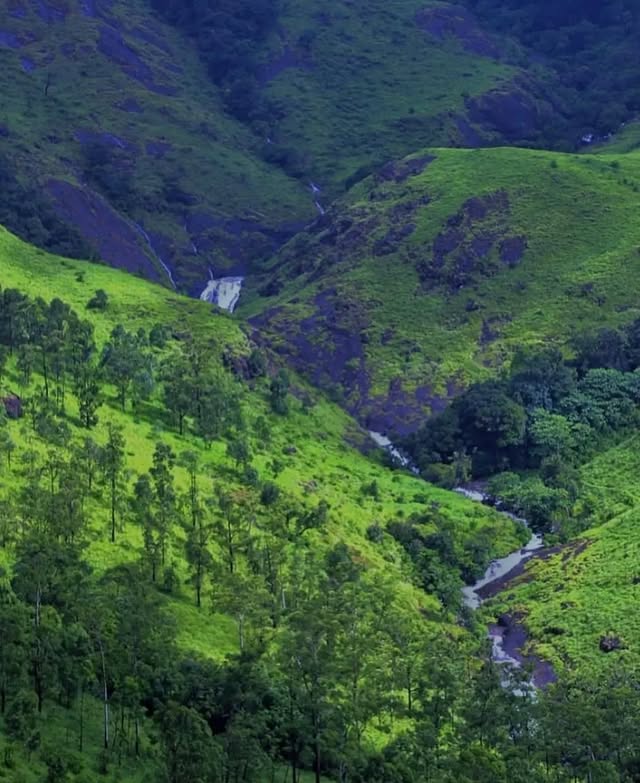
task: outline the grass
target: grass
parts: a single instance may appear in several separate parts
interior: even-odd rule
[[[414,512],[428,512],[435,507],[454,524],[454,537],[458,548],[482,534],[489,539],[492,555],[501,555],[520,545],[522,532],[513,522],[454,493],[433,487],[407,473],[391,471],[350,444],[365,440],[365,435],[343,410],[295,379],[296,388],[315,399],[309,410],[294,400],[286,418],[269,413],[266,379],[252,388],[238,388],[248,421],[264,415],[271,429],[271,442],[267,449],[252,441],[253,463],[263,478],[271,476],[269,464],[276,454],[285,465],[275,480],[286,494],[314,507],[322,498],[331,506],[328,526],[310,537],[309,546],[320,553],[342,541],[367,569],[384,577],[396,599],[407,611],[422,611],[426,624],[446,622],[451,636],[462,637],[467,633],[444,616],[436,599],[417,589],[406,559],[389,535],[378,545],[366,537],[369,525],[407,517]],[[223,348],[246,354],[250,343],[237,323],[200,302],[182,298],[163,288],[100,265],[65,260],[34,250],[4,230],[0,230],[0,286],[19,288],[33,296],[60,297],[93,322],[99,343],[104,341],[115,324],[124,323],[128,328],[149,327],[160,321],[176,332],[196,334],[211,345],[211,362],[219,361]],[[201,460],[200,484],[208,494],[212,478],[223,479],[227,487],[235,486],[239,480],[226,454],[226,443],[220,440],[207,449],[192,435],[179,436],[166,420],[164,412],[155,398],[135,412],[121,412],[115,401],[115,393],[110,390],[100,412],[100,424],[90,435],[103,443],[107,421],[122,425],[131,480],[150,467],[154,447],[159,438],[179,454],[187,449],[197,451]],[[238,650],[238,632],[233,618],[212,611],[209,589],[205,591],[203,609],[197,610],[183,552],[183,530],[177,529],[172,532],[167,561],[173,565],[179,582],[172,594],[160,594],[163,607],[176,624],[178,645],[186,652],[220,660]],[[108,541],[108,509],[97,499],[90,501],[90,524],[85,555],[97,576],[118,565],[138,561],[142,553],[141,532],[133,522],[125,518],[114,545]],[[12,468],[0,465],[0,497],[22,481],[16,466],[26,445],[43,451],[48,447],[31,436],[28,425],[11,423],[11,434],[17,445]],[[56,746],[56,731],[74,737],[74,714],[50,706],[44,720],[44,744]],[[38,781],[42,769],[39,757],[27,759],[18,750],[8,780]],[[125,759],[122,768],[114,768],[110,779],[138,783],[153,778],[153,770],[129,766]],[[98,287],[108,291],[110,305],[105,312],[85,311],[85,304]],[[95,725],[87,731],[92,750],[83,756],[85,766],[92,770],[99,746],[99,717],[96,712]],[[67,417],[75,443],[87,434],[77,426],[75,399],[68,398]],[[12,367],[4,388],[23,393]],[[0,550],[0,566],[11,571],[11,550]],[[375,481],[379,491],[377,499],[363,494],[363,486]],[[188,485],[185,471],[176,468],[176,482],[182,490]]]
[[[404,155],[429,143],[446,145],[458,141],[452,114],[465,115],[465,100],[508,82],[516,73],[516,69],[489,58],[469,54],[455,38],[440,41],[422,31],[414,20],[416,13],[434,4],[416,0],[402,0],[391,5],[380,0],[365,4],[322,3],[323,23],[317,21],[320,6],[314,2],[289,3],[281,21],[286,40],[292,44],[311,29],[314,34],[307,56],[312,66],[284,70],[269,86],[268,92],[289,108],[277,129],[287,145],[309,155],[313,177],[336,193],[337,185],[363,166]]]
[[[522,611],[535,649],[555,664],[558,669],[583,675],[603,670],[614,671],[622,664],[636,672],[640,664],[640,619],[636,610],[640,594],[640,540],[638,536],[640,521],[640,436],[634,434],[601,452],[582,468],[583,489],[574,512],[585,516],[589,527],[558,554],[547,560],[533,562],[523,580],[490,604],[486,611],[492,615],[507,611]],[[602,636],[616,636],[625,645],[623,650],[604,654],[599,647]]]
[[[248,289],[240,313],[248,317],[267,313],[273,343],[296,358],[294,342],[303,321],[316,313],[315,321],[305,321],[305,335],[331,346],[335,328],[360,333],[371,396],[387,395],[391,383],[399,383],[411,395],[421,387],[438,396],[497,372],[519,346],[553,343],[565,347],[573,336],[609,324],[620,324],[638,316],[640,230],[634,216],[640,204],[640,155],[572,155],[520,149],[501,148],[480,150],[432,149],[435,160],[420,174],[398,183],[369,178],[335,206],[328,226],[290,242],[263,275],[277,278],[283,285],[280,295],[264,299],[256,293],[263,280]],[[419,266],[432,263],[434,238],[452,229],[449,223],[471,198],[488,198],[497,193],[505,193],[509,206],[463,227],[463,250],[488,236],[494,247],[485,258],[471,257],[476,267],[460,287],[420,279]],[[525,237],[527,250],[513,269],[499,261],[499,242],[511,237]],[[321,292],[333,292],[339,304],[332,319],[324,321],[313,300]],[[410,236],[390,239],[393,253],[375,255],[376,242],[409,223],[416,228]],[[357,408],[361,401],[348,379],[344,381],[346,401]],[[358,409],[362,419],[370,412],[367,402]],[[448,258],[444,271],[454,273],[454,261]]]
[[[221,98],[198,58],[195,48],[172,28],[155,20],[144,0],[116,1],[107,15],[126,43],[152,72],[154,83],[175,90],[175,95],[158,94],[141,81],[125,74],[118,60],[110,59],[98,49],[100,31],[106,28],[101,19],[84,16],[78,4],[69,4],[66,20],[49,24],[41,19],[33,6],[27,7],[25,16],[4,18],[2,27],[30,41],[17,51],[0,47],[0,89],[3,97],[0,120],[10,134],[0,139],[0,151],[7,152],[25,178],[44,183],[51,177],[82,181],[83,149],[76,137],[78,131],[115,134],[128,146],[136,162],[132,174],[135,197],[127,212],[150,231],[161,231],[173,246],[173,265],[186,284],[208,279],[208,265],[221,270],[234,261],[224,250],[223,240],[230,238],[215,228],[210,233],[216,248],[202,257],[194,254],[184,224],[188,211],[249,219],[273,227],[286,222],[308,219],[313,214],[311,200],[304,194],[304,186],[261,159],[259,152],[262,141],[224,112]],[[169,181],[175,181],[196,206],[168,202],[162,190]],[[146,152],[148,141],[171,145],[161,158]],[[125,111],[118,107],[125,100],[136,102],[140,111]],[[28,73],[22,65],[26,57],[36,68]],[[154,44],[139,38],[136,31],[153,37]],[[43,93],[48,77],[51,83],[46,98]]]
[[[324,187],[323,203],[343,191],[344,181],[359,170],[411,152],[427,143],[445,145],[462,143],[454,117],[466,115],[466,101],[495,88],[505,88],[520,71],[497,60],[469,53],[455,38],[440,41],[420,30],[413,16],[426,5],[420,0],[403,0],[391,7],[380,0],[364,5],[331,2],[318,5],[314,0],[285,4],[277,36],[260,54],[265,63],[278,59],[285,45],[297,51],[299,39],[314,31],[308,56],[313,66],[283,69],[264,89],[279,107],[272,123],[251,129],[226,113],[220,90],[212,84],[192,42],[156,19],[145,0],[114,0],[103,18],[84,15],[79,4],[67,4],[67,16],[50,23],[40,17],[37,6],[25,6],[24,15],[6,15],[2,31],[20,38],[21,48],[0,47],[0,125],[0,150],[16,162],[23,179],[44,184],[52,177],[82,184],[85,160],[77,132],[107,133],[120,139],[130,159],[119,171],[130,174],[133,192],[119,209],[165,239],[163,253],[185,290],[194,290],[209,278],[208,266],[218,273],[233,266],[246,269],[272,249],[269,240],[237,223],[228,229],[212,224],[199,239],[199,252],[194,253],[184,217],[194,214],[251,221],[268,229],[303,224],[316,214],[307,180],[314,178]],[[263,149],[271,141],[297,159],[296,177],[264,161]],[[99,45],[101,30],[122,37],[114,55],[106,56]],[[166,189],[173,183],[188,196],[172,200]],[[167,145],[159,156],[148,151],[148,142]],[[123,100],[138,109],[123,111]]]

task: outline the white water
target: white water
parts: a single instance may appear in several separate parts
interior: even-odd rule
[[[380,433],[373,431],[369,431],[369,434],[373,441],[381,448],[387,451],[398,464],[402,467],[408,469],[418,476],[419,470],[406,455],[401,452],[391,441],[388,437]]]
[[[482,599],[478,593],[484,587],[504,577],[520,564],[530,559],[536,552],[544,547],[543,537],[532,532],[530,540],[524,547],[490,563],[483,577],[474,584],[463,588],[462,592],[464,604],[472,610],[478,609],[482,603]],[[496,663],[509,666],[517,669],[521,668],[521,663],[504,649],[504,637],[505,629],[493,625],[487,633],[492,645],[492,658]],[[419,475],[418,469],[391,441],[386,435],[373,431],[369,431],[370,436],[378,446],[388,451],[401,466],[410,469]],[[487,495],[478,489],[463,487],[456,487],[455,491],[473,501],[481,503],[487,501]],[[536,692],[533,680],[528,684],[524,683],[512,691],[516,695],[526,695]],[[500,511],[506,516],[527,526],[525,521],[508,512]],[[508,677],[503,677],[503,684],[507,687],[511,687]]]
[[[478,593],[482,588],[502,578],[519,565],[532,557],[535,552],[543,548],[543,538],[538,534],[532,533],[530,540],[524,547],[509,554],[503,558],[492,561],[489,565],[483,577],[474,584],[463,588],[464,603],[472,609],[476,609],[481,605],[482,600]],[[482,502],[486,501],[486,495],[479,491],[458,486],[455,491],[476,502]],[[501,512],[513,519],[526,525],[525,521],[505,512]]]
[[[511,553],[505,557],[491,562],[482,578],[472,585],[462,588],[463,600],[466,606],[474,610],[478,609],[482,603],[482,599],[478,593],[484,587],[504,577],[520,564],[528,560],[544,546],[543,539],[539,534],[532,533],[530,540],[524,547]],[[521,663],[504,649],[504,637],[505,629],[493,625],[487,633],[492,644],[492,658],[496,663],[521,669]],[[483,502],[487,499],[485,494],[477,490],[458,487],[455,491],[476,502]],[[513,693],[523,695],[536,689],[532,680],[528,686],[524,685]],[[501,512],[513,519],[526,525],[526,521],[505,512]],[[503,684],[508,685],[508,679],[505,677]]]
[[[244,279],[243,277],[226,277],[215,279],[212,276],[206,287],[200,295],[200,299],[214,304],[232,314],[237,305],[239,300]]]

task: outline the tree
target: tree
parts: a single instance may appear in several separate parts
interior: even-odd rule
[[[161,558],[161,543],[159,538],[155,516],[154,495],[149,475],[141,475],[135,483],[132,505],[135,517],[143,532],[143,536],[145,555],[151,568],[151,578],[154,583],[157,577],[157,571]]]
[[[211,535],[211,531],[209,527],[203,523],[202,519],[198,519],[195,525],[189,529],[185,546],[186,555],[191,571],[191,581],[194,587],[196,594],[196,604],[199,609],[201,606],[201,594],[205,576],[212,564],[213,560],[208,548]]]
[[[37,727],[37,701],[34,693],[25,689],[20,689],[8,703],[5,718],[5,724],[8,736],[18,741],[26,747],[29,753],[40,745],[40,733]]]
[[[103,349],[101,363],[108,380],[116,386],[121,407],[125,410],[127,399],[131,396],[135,404],[148,397],[153,387],[153,366],[151,356],[144,346],[139,336],[129,332],[122,326],[118,324],[113,330],[109,341]]]
[[[195,528],[202,513],[198,480],[199,467],[200,467],[198,454],[192,451],[186,451],[181,454],[180,459],[180,464],[187,470],[189,479],[188,500],[192,528]]]
[[[107,441],[102,450],[100,459],[104,482],[108,488],[109,494],[111,541],[115,543],[117,519],[120,512],[124,493],[125,443],[121,428],[110,421],[107,425]]]
[[[21,602],[7,589],[3,589],[0,595],[0,637],[2,641],[0,648],[0,714],[4,715],[8,699],[12,696],[19,687],[24,686],[26,678],[26,664],[31,643],[32,627],[27,607]]]
[[[86,437],[82,442],[75,450],[72,456],[72,463],[83,481],[83,485],[86,493],[92,492],[96,475],[103,461],[103,456],[101,448],[92,438]]]
[[[174,353],[163,363],[161,373],[163,400],[166,407],[177,423],[180,435],[184,435],[184,424],[186,417],[197,409],[195,383],[192,373],[192,365],[183,351]]]
[[[284,369],[280,369],[278,373],[272,380],[270,384],[270,402],[272,410],[276,413],[282,415],[286,415],[289,409],[288,394],[290,384],[288,374]]]
[[[250,526],[252,521],[251,511],[245,507],[230,493],[217,489],[216,496],[219,513],[215,518],[212,526],[212,532],[220,548],[229,573],[233,573],[236,569],[239,552],[245,547],[248,542]]]
[[[218,767],[220,760],[220,751],[213,738],[209,726],[194,710],[171,701],[158,716],[165,757],[168,779],[170,783],[209,783],[219,778]]]
[[[533,411],[529,430],[531,439],[534,445],[535,452],[539,459],[547,457],[564,457],[571,460],[571,455],[577,444],[576,436],[574,431],[576,426],[565,417],[559,414],[551,413],[543,409],[537,409]]]
[[[101,404],[101,378],[99,368],[89,363],[85,363],[82,367],[78,368],[75,377],[74,390],[78,399],[80,419],[82,424],[86,429],[90,429],[98,423],[97,411]]]
[[[173,473],[173,469],[175,462],[175,456],[171,448],[166,444],[158,442],[154,450],[153,463],[150,472],[154,492],[155,516],[156,527],[159,538],[162,566],[165,562],[166,552],[166,542],[173,523],[177,520],[176,494]]]
[[[228,442],[227,453],[230,458],[233,459],[237,467],[241,466],[246,467],[251,460],[251,455],[248,443],[243,439],[239,439]]]
[[[12,459],[13,454],[16,449],[16,445],[9,432],[5,429],[0,429],[0,453],[4,454],[6,462],[8,468],[11,469]]]
[[[91,310],[104,311],[108,308],[109,304],[109,299],[107,293],[102,289],[98,289],[90,300],[87,304],[87,309]]]
[[[238,631],[238,642],[241,653],[245,650],[248,632],[254,629],[263,627],[268,617],[269,597],[264,585],[259,578],[237,571],[223,571],[214,576],[214,608],[221,612],[231,615],[236,620]]]

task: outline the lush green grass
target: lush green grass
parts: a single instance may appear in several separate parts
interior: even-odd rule
[[[371,162],[380,163],[424,146],[425,142],[442,144],[461,143],[451,115],[465,116],[465,99],[476,96],[507,82],[518,70],[490,58],[468,53],[459,40],[453,38],[441,41],[421,30],[415,22],[415,13],[436,5],[422,0],[404,0],[391,4],[376,0],[365,4],[300,2],[287,4],[281,23],[285,39],[290,46],[312,29],[313,35],[309,49],[301,58],[311,66],[286,69],[270,84],[268,92],[289,108],[276,130],[283,143],[310,156],[310,172],[323,185],[334,186]],[[278,55],[283,43],[273,44],[273,55]],[[319,11],[324,20],[318,24]]]
[[[408,474],[389,470],[351,445],[354,441],[363,442],[366,436],[341,409],[295,380],[297,390],[316,398],[308,410],[295,400],[286,418],[272,414],[267,403],[266,379],[249,388],[238,387],[247,421],[266,416],[272,432],[268,449],[252,440],[253,463],[263,478],[271,477],[269,464],[276,454],[285,467],[275,480],[290,497],[313,506],[322,498],[331,505],[328,527],[311,535],[308,544],[321,553],[334,543],[344,542],[358,561],[385,579],[399,604],[410,612],[422,611],[430,623],[446,623],[451,637],[464,637],[466,632],[443,614],[437,599],[415,586],[408,561],[388,534],[379,545],[365,535],[370,525],[408,517],[413,512],[430,514],[436,507],[452,523],[457,547],[483,536],[488,539],[492,555],[502,554],[518,546],[523,532],[505,518],[456,494],[433,487]],[[146,327],[162,321],[176,333],[194,333],[211,345],[211,362],[218,362],[223,348],[245,354],[250,345],[237,323],[200,302],[180,298],[161,287],[128,276],[104,266],[64,260],[33,250],[5,231],[0,231],[0,286],[15,287],[46,300],[58,296],[93,321],[100,344],[117,322],[130,328]],[[198,452],[201,460],[200,484],[205,494],[212,492],[212,478],[233,489],[241,482],[226,453],[226,442],[215,442],[209,450],[190,434],[179,436],[171,426],[157,398],[143,405],[134,413],[120,410],[112,389],[99,412],[100,424],[91,434],[99,443],[104,441],[107,421],[122,425],[131,480],[150,468],[153,450],[160,438],[178,454],[188,449]],[[218,659],[238,650],[238,632],[233,618],[213,612],[209,586],[205,588],[203,609],[197,610],[183,552],[184,531],[173,530],[166,561],[174,566],[179,583],[171,594],[159,593],[164,608],[176,623],[178,643],[183,650]],[[86,557],[97,576],[120,564],[138,561],[143,552],[141,530],[127,517],[114,544],[109,542],[108,510],[97,497],[89,501],[91,524],[87,536]],[[12,466],[0,465],[0,496],[20,485],[19,455],[27,446],[43,452],[48,446],[34,437],[27,422],[9,425],[17,447]],[[75,715],[48,706],[44,744],[55,744],[56,731],[75,737]],[[29,761],[17,752],[15,774],[22,773],[25,783],[37,780],[41,768],[37,756]],[[85,304],[98,287],[109,293],[110,304],[106,312],[84,311]],[[66,412],[74,443],[87,434],[77,426],[76,401],[69,395]],[[99,748],[97,714],[86,735],[92,748],[84,763],[91,766]],[[143,779],[141,770],[126,765],[113,773],[113,779],[136,783]],[[4,388],[23,393],[12,363]],[[178,487],[185,490],[188,477],[183,469],[175,468]],[[0,550],[0,565],[11,570],[12,553]],[[363,494],[363,486],[377,482],[378,498]]]
[[[308,412],[297,402],[286,418],[270,414],[264,388],[259,385],[244,395],[245,414],[250,422],[262,415],[268,419],[273,436],[268,451],[255,450],[254,463],[264,477],[269,473],[268,465],[274,454],[280,455],[285,467],[276,480],[290,495],[313,505],[323,498],[331,505],[331,522],[326,533],[319,536],[318,544],[344,541],[372,567],[394,574],[399,589],[412,603],[435,606],[435,600],[407,584],[405,561],[389,538],[382,547],[369,541],[364,534],[373,522],[383,523],[439,505],[442,514],[454,522],[461,543],[487,531],[497,554],[517,546],[518,531],[496,514],[453,493],[438,489],[405,473],[391,472],[350,445],[350,441],[363,441],[365,435],[340,408],[318,396]],[[17,288],[48,299],[58,295],[81,312],[96,287],[108,290],[111,304],[105,313],[86,312],[94,322],[100,343],[117,322],[131,328],[152,325],[159,321],[178,331],[189,331],[211,341],[213,362],[223,347],[246,353],[248,342],[239,327],[228,317],[211,313],[209,306],[171,294],[163,288],[98,265],[62,260],[34,250],[4,231],[0,233],[0,285]],[[202,460],[201,486],[209,488],[212,475],[234,476],[224,442],[216,442],[208,451],[192,435],[178,436],[153,400],[134,414],[121,412],[111,398],[101,410],[95,437],[102,441],[107,420],[123,425],[126,440],[128,466],[134,474],[149,470],[154,444],[160,439],[170,444],[177,454],[188,449],[197,450]],[[208,655],[221,656],[235,648],[235,632],[230,620],[194,609],[190,588],[184,587],[166,603],[178,620],[179,635],[185,646]],[[98,571],[138,557],[141,551],[140,530],[128,524],[114,546],[107,542],[108,523],[106,509],[96,506],[89,558]],[[182,582],[186,575],[179,532],[175,535],[172,555]],[[361,487],[374,481],[379,485],[379,499],[363,496]],[[0,474],[2,485],[12,486],[16,476],[5,467]],[[186,483],[186,474],[178,468],[177,477],[181,486]],[[74,402],[69,402],[70,422],[75,421]],[[17,387],[16,377],[5,382],[9,388]],[[293,446],[292,453],[284,457],[284,448]],[[74,437],[85,434],[74,425]],[[16,430],[18,442],[25,436]]]
[[[637,533],[640,519],[640,437],[635,434],[600,453],[581,469],[583,490],[575,508],[575,514],[585,515],[592,526],[548,560],[536,561],[528,568],[526,576],[487,607],[487,615],[506,611],[522,611],[526,616],[525,623],[532,636],[534,648],[556,664],[560,670],[584,672],[615,668],[622,662],[635,669],[640,665],[640,621],[637,610],[640,572],[640,540]],[[618,637],[626,647],[620,651],[604,654],[599,647],[600,638],[606,635]]]
[[[636,120],[626,124],[622,127],[606,141],[599,143],[593,148],[595,152],[607,154],[617,154],[630,152],[636,150],[640,147],[640,123]]]
[[[640,202],[640,158],[637,154],[585,156],[503,148],[484,150],[432,150],[435,160],[420,174],[400,183],[368,179],[337,204],[326,227],[290,242],[265,275],[282,281],[282,293],[267,300],[250,289],[241,312],[248,316],[270,311],[271,341],[296,357],[294,342],[302,320],[315,313],[314,296],[332,290],[342,305],[327,323],[320,319],[304,328],[318,344],[330,342],[333,328],[361,333],[365,367],[373,395],[386,395],[391,381],[400,381],[407,392],[426,386],[438,395],[494,373],[519,346],[552,342],[564,347],[572,335],[637,318],[640,286],[636,272],[640,234],[635,216]],[[419,267],[433,264],[435,237],[452,231],[451,223],[471,198],[487,198],[504,193],[502,205],[481,221],[462,220],[463,250],[476,266],[459,289],[438,278],[421,281]],[[525,237],[527,250],[513,269],[499,259],[499,243],[511,237]],[[411,236],[390,239],[393,252],[376,256],[374,245],[391,231],[414,225]],[[487,237],[494,242],[491,252],[481,259],[468,253],[471,243]],[[360,403],[356,390],[346,383],[346,399],[354,406]],[[453,260],[447,259],[444,272],[453,272]],[[327,351],[325,364],[331,365],[331,352]],[[362,417],[369,411],[366,404],[361,407]]]
[[[105,14],[106,21],[84,15],[77,3],[68,5],[66,18],[47,23],[33,6],[26,6],[24,15],[6,15],[2,31],[21,40],[21,48],[0,47],[0,89],[2,93],[0,152],[6,152],[25,179],[44,184],[52,177],[83,183],[84,152],[76,133],[112,134],[106,149],[127,160],[116,173],[129,175],[132,191],[118,208],[150,230],[160,232],[170,241],[164,255],[183,284],[196,286],[208,278],[208,266],[219,271],[239,262],[238,255],[227,243],[233,245],[242,226],[226,231],[219,226],[207,229],[207,246],[194,255],[184,216],[194,212],[250,220],[269,228],[307,222],[316,213],[306,180],[313,178],[324,187],[323,204],[342,190],[344,181],[362,167],[370,167],[428,144],[457,145],[464,143],[455,119],[466,115],[466,101],[495,88],[508,90],[519,69],[464,49],[464,43],[453,37],[440,40],[422,31],[413,17],[427,5],[420,0],[403,0],[392,7],[382,2],[353,4],[304,2],[285,4],[277,34],[259,55],[266,65],[278,61],[286,47],[303,65],[285,68],[263,87],[278,107],[271,121],[251,129],[225,112],[221,93],[212,83],[198,57],[195,44],[155,18],[146,0],[116,0]],[[264,153],[273,144],[295,161],[296,180],[277,165],[266,164]],[[244,236],[244,266],[270,250],[267,239]],[[105,29],[115,41],[111,57],[104,53],[99,37]],[[176,184],[189,198],[170,201],[166,185]],[[166,145],[159,157],[146,149],[148,142]],[[135,111],[123,111],[121,103],[138,104]],[[313,32],[307,50],[299,43]]]

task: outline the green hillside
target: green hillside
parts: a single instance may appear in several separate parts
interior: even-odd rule
[[[155,19],[144,0],[132,2],[52,2],[22,6],[20,12],[3,15],[0,42],[0,85],[3,98],[0,113],[0,154],[8,158],[22,183],[36,182],[54,202],[61,218],[77,227],[96,251],[112,264],[168,284],[167,275],[156,257],[163,258],[183,287],[204,284],[209,276],[208,266],[219,272],[231,266],[243,266],[278,242],[278,232],[312,216],[315,208],[304,186],[261,158],[262,139],[225,113],[221,97],[189,42],[172,28]],[[152,248],[130,224],[131,219],[141,224],[150,236]],[[29,229],[16,217],[16,227],[30,237]]]
[[[389,8],[381,4],[283,4],[271,36],[247,45],[257,64],[248,85],[241,57],[222,84],[204,61],[224,44],[215,41],[198,52],[209,23],[197,29],[163,23],[150,2],[47,0],[41,3],[17,3],[3,17],[0,32],[0,180],[2,184],[1,221],[33,243],[81,256],[86,253],[78,238],[63,238],[65,224],[80,234],[96,254],[116,266],[168,285],[166,265],[182,290],[199,293],[210,272],[245,272],[317,214],[311,180],[323,188],[318,200],[325,206],[351,181],[391,158],[405,155],[427,144],[475,145],[499,141],[541,143],[543,119],[551,115],[550,103],[531,79],[509,61],[515,49],[484,32],[469,13],[456,6],[408,1]],[[232,113],[236,91],[251,105],[265,100],[267,109],[255,117],[249,111]],[[43,201],[27,215],[24,202]]]
[[[452,666],[466,667],[479,638],[455,623],[462,579],[481,573],[490,557],[513,550],[524,537],[519,527],[490,510],[383,465],[353,446],[366,444],[366,436],[343,411],[293,378],[285,406],[274,413],[274,376],[246,371],[257,359],[239,325],[205,305],[102,266],[61,259],[35,250],[3,230],[0,235],[3,396],[19,396],[24,416],[0,424],[0,619],[4,639],[12,639],[0,659],[2,779],[32,783],[63,768],[62,780],[89,781],[102,769],[109,781],[161,780],[165,763],[177,763],[179,733],[204,731],[205,706],[195,697],[182,696],[190,666],[199,688],[231,688],[241,672],[247,691],[233,693],[232,715],[217,715],[226,703],[220,694],[210,721],[217,763],[232,765],[250,757],[257,781],[281,775],[282,753],[234,748],[257,730],[261,748],[265,741],[251,687],[271,689],[271,721],[289,644],[311,645],[298,619],[317,612],[328,645],[336,622],[335,661],[342,661],[340,622],[355,623],[364,645],[359,661],[379,672],[361,681],[368,698],[383,699],[358,719],[364,748],[382,748],[409,724],[401,686],[382,657],[434,655],[442,643]],[[193,382],[186,370],[170,375],[192,355],[202,356],[200,404],[212,406],[203,422],[188,411],[182,436],[170,411],[180,390]],[[119,324],[132,336],[136,359],[123,408],[118,401],[113,360]],[[74,366],[77,323],[54,298],[58,297],[93,325],[96,347]],[[85,427],[79,378],[99,378],[98,423]],[[346,710],[346,671],[332,670],[322,710]],[[403,550],[409,535],[444,553],[413,563]],[[114,432],[123,438],[122,463],[112,485],[109,476]],[[103,751],[103,678],[109,693],[111,743]],[[107,308],[85,307],[98,289],[106,292]],[[201,563],[202,608],[196,607],[195,564]],[[36,709],[32,684],[43,699],[42,713]],[[136,373],[144,364],[155,383]],[[309,768],[311,762],[305,749],[298,763]],[[431,677],[436,669],[431,662],[420,677]],[[44,332],[39,331],[40,318],[52,319]],[[324,585],[323,600],[315,591],[315,584]],[[52,327],[59,313],[64,328]],[[178,714],[185,724],[167,722]],[[222,424],[212,431],[214,415]]]
[[[474,146],[497,139],[532,143],[540,138],[542,118],[551,112],[549,104],[536,94],[535,81],[524,77],[521,69],[509,63],[512,47],[488,34],[462,6],[412,0],[389,4],[378,0],[373,3],[286,3],[281,14],[279,38],[271,43],[270,59],[265,64],[265,94],[285,106],[284,116],[274,124],[274,139],[306,157],[310,175],[333,194],[340,193],[338,186],[382,163],[430,144],[446,146]]]
[[[582,489],[572,512],[586,520],[587,528],[548,559],[537,561],[498,599],[487,609],[489,616],[503,612],[520,612],[540,654],[570,672],[591,675],[619,670],[621,666],[637,672],[640,649],[640,629],[636,612],[638,584],[638,435],[634,434],[603,450],[580,469]],[[613,639],[618,643],[611,651],[602,651],[602,640]]]
[[[279,253],[252,284],[241,311],[255,327],[255,333],[374,428],[404,431],[415,427],[427,412],[441,409],[447,399],[470,382],[494,375],[519,346],[546,344],[566,346],[570,337],[637,318],[638,278],[636,272],[639,235],[635,216],[640,200],[640,158],[634,154],[569,155],[530,150],[501,148],[481,150],[431,149],[385,167],[356,187]]]

